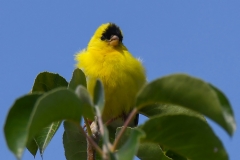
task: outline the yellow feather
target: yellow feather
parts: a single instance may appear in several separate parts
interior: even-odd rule
[[[136,94],[146,81],[145,70],[140,61],[132,56],[125,46],[121,42],[116,46],[109,45],[108,41],[101,39],[103,32],[108,28],[111,23],[107,23],[102,25],[98,28],[93,36],[90,41],[86,49],[77,53],[75,58],[77,62],[76,66],[84,71],[87,77],[88,89],[91,95],[93,95],[93,91],[96,79],[100,79],[104,85],[105,97],[105,106],[104,111],[102,117],[105,122],[109,120],[120,116],[124,114],[128,114],[134,106]],[[122,36],[122,30],[121,33]]]

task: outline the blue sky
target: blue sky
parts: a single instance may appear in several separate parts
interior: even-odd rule
[[[64,77],[69,81],[71,77],[75,62],[74,59],[74,54],[85,47],[96,29],[100,24],[108,22],[113,22],[119,25],[123,31],[124,35],[124,43],[133,55],[142,59],[147,72],[147,76],[149,81],[168,74],[177,73],[186,73],[203,79],[208,82],[213,84],[223,91],[229,99],[234,111],[237,123],[240,122],[240,102],[239,98],[240,92],[240,87],[239,83],[240,77],[240,1],[214,1],[173,1],[133,2],[121,2],[99,1],[95,2],[61,1],[0,1],[0,73],[1,77],[0,82],[1,88],[0,97],[0,125],[3,129],[4,122],[9,109],[15,99],[29,92],[33,84],[34,79],[39,72],[46,71],[58,73]],[[240,159],[239,151],[240,143],[240,133],[238,129],[231,139],[224,130],[214,123],[210,122],[215,132],[223,142],[231,160],[235,160]],[[44,154],[44,160],[50,160],[54,159],[65,160],[62,139],[63,128],[61,127],[47,148]],[[0,152],[2,157],[7,160],[15,159],[13,155],[8,149],[3,134],[3,130],[0,133]],[[34,160],[27,150],[23,155],[23,160]],[[41,160],[39,153],[35,160]]]

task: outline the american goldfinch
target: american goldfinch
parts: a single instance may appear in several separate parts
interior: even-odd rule
[[[128,50],[123,43],[123,33],[117,25],[113,23],[107,23],[101,25],[96,31],[88,44],[87,48],[83,50],[76,54],[75,60],[77,61],[76,67],[77,67],[83,70],[87,78],[87,84],[88,90],[92,96],[93,94],[94,87],[97,79],[100,79],[103,84],[104,88],[105,96],[105,104],[103,113],[102,117],[104,122],[111,120],[120,119],[123,121],[125,121],[128,115],[134,107],[135,97],[140,88],[144,85],[146,81],[145,70],[139,59],[134,58]],[[133,123],[132,121],[132,126],[137,125],[138,121],[138,114]]]

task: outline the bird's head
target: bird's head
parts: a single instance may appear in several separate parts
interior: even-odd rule
[[[122,44],[123,38],[123,34],[119,27],[116,24],[112,23],[105,23],[107,24],[103,24],[98,28],[93,36],[90,41],[88,45],[88,47],[97,47],[97,46],[102,48],[103,47],[118,48],[124,44]]]

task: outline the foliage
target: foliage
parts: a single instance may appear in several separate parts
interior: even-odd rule
[[[121,127],[116,130],[108,128],[100,122],[101,142],[97,150],[98,152],[96,159],[103,159],[124,160],[131,160],[136,156],[143,160],[185,160],[189,159],[194,160],[227,160],[228,156],[221,142],[211,129],[204,116],[206,116],[220,125],[231,137],[234,132],[236,127],[232,109],[227,99],[221,91],[212,85],[207,83],[200,79],[183,74],[173,74],[157,79],[143,87],[136,97],[136,104],[132,114],[133,115],[138,112],[150,118],[142,125],[134,128],[126,127]],[[100,81],[97,81],[93,98],[88,94],[86,83],[86,78],[83,72],[79,69],[75,69],[71,81],[68,83],[64,78],[57,74],[46,72],[40,73],[35,80],[32,92],[17,99],[12,106],[7,116],[4,128],[5,137],[9,148],[13,153],[20,160],[26,147],[34,157],[38,150],[43,154],[47,146],[58,129],[62,121],[64,121],[63,145],[65,150],[65,155],[67,160],[87,159],[87,145],[86,136],[90,138],[84,131],[81,125],[82,118],[94,121],[94,115],[100,118],[104,107],[104,89]],[[114,143],[110,142],[115,139]]]

